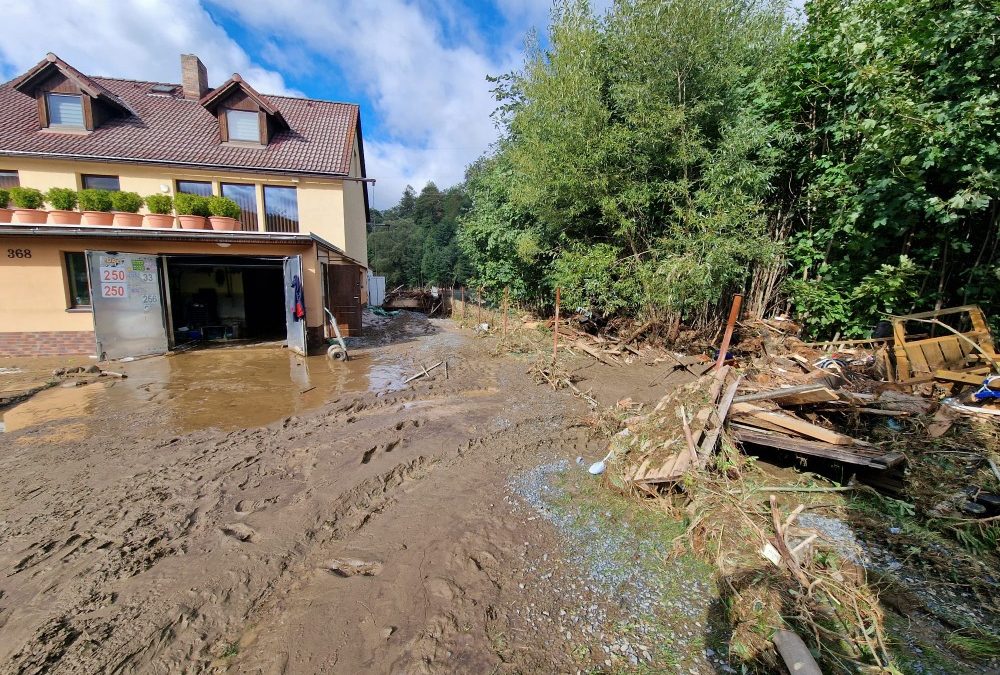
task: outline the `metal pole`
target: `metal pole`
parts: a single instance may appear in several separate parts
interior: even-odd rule
[[[735,294],[733,298],[731,309],[724,334],[717,361],[714,367],[714,371],[720,369],[725,361],[735,325],[739,315],[743,298],[743,294]]]
[[[560,301],[560,288],[556,287],[555,312],[555,320],[553,334],[554,341],[553,352],[553,366],[557,362],[559,327]]]

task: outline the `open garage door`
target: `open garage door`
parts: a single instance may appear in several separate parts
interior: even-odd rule
[[[103,360],[162,353],[168,351],[168,340],[163,306],[158,258],[153,255],[99,251],[86,251],[98,355]]]
[[[302,266],[301,256],[292,256],[284,259],[285,312],[288,348],[300,354],[306,355],[306,323]],[[320,307],[313,310],[323,312]]]

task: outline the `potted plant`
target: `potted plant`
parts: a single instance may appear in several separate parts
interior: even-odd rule
[[[77,192],[69,188],[52,187],[44,194],[45,202],[49,204],[51,208],[48,214],[48,223],[58,225],[80,225],[81,214],[75,210],[78,198]]]
[[[173,208],[173,200],[171,196],[166,194],[154,194],[146,197],[145,202],[149,212],[143,219],[143,226],[149,228],[163,228],[168,229],[173,227],[174,223],[174,218],[172,214]]]
[[[181,193],[176,196],[175,200],[175,204],[181,229],[206,229],[208,212],[208,198],[203,196]]]
[[[44,201],[43,194],[35,188],[15,187],[10,189],[10,197],[15,206],[11,221],[12,223],[41,224],[46,223],[47,213],[43,210],[39,210]]]
[[[213,230],[222,230],[231,231],[240,229],[238,219],[241,213],[241,209],[237,203],[231,199],[220,196],[212,196],[208,202],[208,208],[210,213],[209,220]]]
[[[110,226],[113,222],[111,195],[110,191],[95,189],[85,189],[80,191],[79,198],[80,209],[83,213],[81,219],[81,225],[89,225]]]
[[[7,207],[10,199],[10,195],[9,190],[0,188],[0,223],[10,223],[13,211]]]
[[[143,206],[144,202],[143,198],[135,192],[119,191],[111,193],[111,198],[113,213],[113,224],[117,227],[141,227],[143,222],[143,216],[138,213],[139,209]]]

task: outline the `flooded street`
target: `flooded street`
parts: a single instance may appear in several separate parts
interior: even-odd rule
[[[351,349],[352,361],[344,364],[268,348],[207,350],[107,365],[128,375],[125,380],[104,378],[92,385],[51,388],[6,412],[0,471],[0,673],[83,672],[416,672],[561,671],[571,667],[575,646],[530,629],[519,610],[528,602],[557,611],[564,599],[549,583],[524,591],[527,566],[554,565],[557,546],[541,523],[506,508],[508,474],[545,453],[568,457],[599,452],[579,418],[583,403],[534,384],[521,362],[491,357],[491,345],[448,322],[404,314]],[[378,572],[346,579],[334,572],[345,561],[360,561]],[[402,380],[440,361],[449,363],[408,384]]]

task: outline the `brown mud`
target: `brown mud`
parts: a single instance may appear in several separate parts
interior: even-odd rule
[[[573,672],[590,658],[574,643],[526,622],[520,608],[530,606],[547,617],[569,604],[560,589],[573,585],[577,604],[599,603],[574,570],[558,565],[559,545],[547,524],[510,509],[506,482],[511,474],[549,458],[599,457],[601,450],[582,420],[588,411],[584,402],[533,383],[523,362],[489,357],[488,344],[444,321],[428,321],[405,315],[358,350],[347,365],[297,358],[279,350],[211,350],[118,364],[129,379],[47,391],[7,412],[8,433],[0,435],[0,670],[4,672],[329,672]],[[368,564],[371,575],[342,576],[331,569],[346,558]],[[404,387],[404,377],[445,358],[449,364]],[[645,367],[630,388],[662,392],[662,384],[646,386],[656,373]]]

